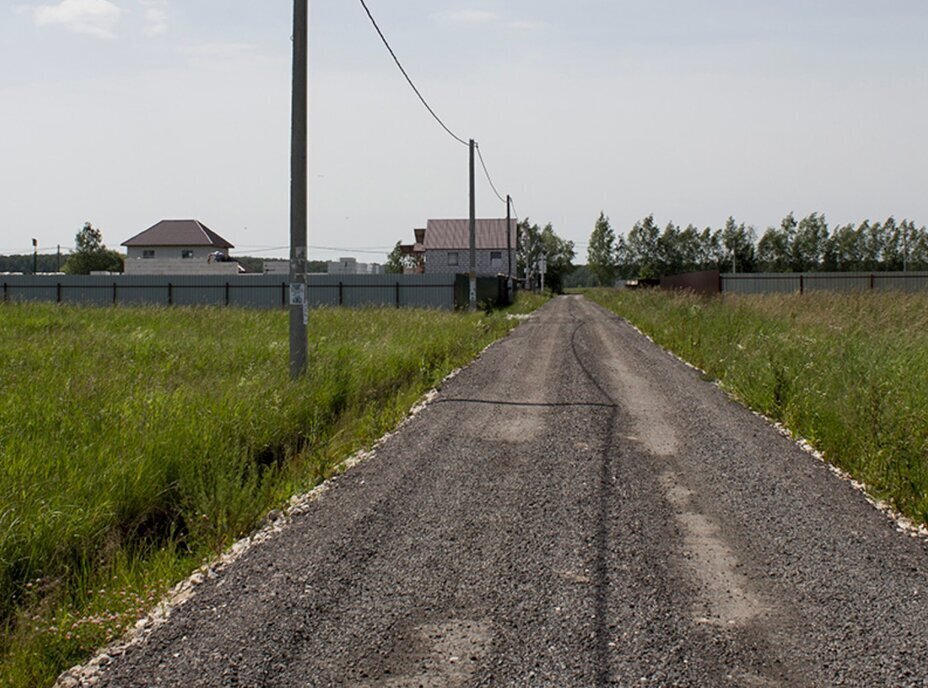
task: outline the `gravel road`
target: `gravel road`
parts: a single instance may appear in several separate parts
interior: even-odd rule
[[[136,686],[928,686],[928,543],[901,534],[848,483],[614,316],[577,296],[557,298],[443,387],[437,399],[381,447],[375,457],[346,473],[287,528],[205,584],[145,641],[111,660],[97,686]]]

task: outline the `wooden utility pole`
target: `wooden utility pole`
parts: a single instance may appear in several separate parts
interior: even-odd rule
[[[476,213],[475,190],[475,140],[469,139],[469,173],[470,195],[469,234],[469,307],[471,311],[476,311],[477,305],[476,249]]]
[[[292,99],[290,253],[290,319],[289,323],[290,355],[290,378],[297,380],[305,370],[307,361],[307,328],[306,312],[308,295],[306,286],[307,242],[307,201],[308,89],[308,56],[309,0],[294,0]]]

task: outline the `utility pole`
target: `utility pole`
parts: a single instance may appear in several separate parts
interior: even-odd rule
[[[307,253],[307,200],[308,90],[308,56],[309,0],[294,0],[292,100],[291,129],[291,201],[290,226],[290,268],[289,272],[290,288],[289,330],[290,348],[290,376],[292,380],[298,379],[305,370],[307,361],[307,302],[306,275]]]
[[[34,250],[33,271],[33,275],[37,274],[37,257],[38,253],[37,248],[38,244],[37,239],[33,238],[32,242]]]
[[[476,311],[477,305],[476,249],[476,213],[475,190],[475,141],[470,138],[469,145],[470,206],[469,225],[469,307],[471,311]]]
[[[508,272],[507,286],[508,300],[511,305],[513,297],[512,255],[511,236],[511,197],[507,194],[506,201],[506,226],[507,248]]]
[[[59,243],[57,246],[57,267],[56,271],[59,272],[61,271],[61,248]]]

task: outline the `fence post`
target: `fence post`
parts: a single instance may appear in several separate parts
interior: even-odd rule
[[[287,296],[286,292],[287,288],[287,284],[285,282],[281,284],[281,306],[285,308],[287,307]]]
[[[61,303],[62,289],[61,283],[57,281],[56,286],[56,303]]]
[[[874,290],[875,286],[875,282],[874,275],[872,272],[869,276],[869,287],[871,291]]]
[[[117,305],[117,284],[115,281],[112,286],[113,291],[112,294],[112,303],[114,306]]]
[[[400,308],[400,284],[398,280],[395,284],[395,292],[396,308]]]
[[[804,275],[800,273],[799,278],[799,282],[800,286],[799,291],[800,295],[804,295]]]
[[[341,280],[338,284],[339,293],[338,302],[339,306],[342,306],[344,302],[344,286]]]
[[[3,301],[6,302],[8,301],[8,283],[4,281],[3,286]]]
[[[225,306],[229,306],[230,304],[230,286],[229,282],[225,282]]]
[[[173,285],[170,281],[167,286],[168,290],[168,305],[171,306],[173,305]]]

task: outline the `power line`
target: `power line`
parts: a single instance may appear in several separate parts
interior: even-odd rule
[[[365,0],[359,0],[362,6],[387,49],[401,72],[419,99],[433,117],[449,135],[463,145],[469,145],[469,142],[456,135],[438,116],[425,99],[407,73],[384,35],[366,4]]]
[[[344,247],[335,247],[313,246],[308,247],[316,250],[333,251],[339,251],[360,253],[373,254],[377,254],[388,253],[394,249],[390,248],[386,248],[379,250]]]
[[[321,251],[344,252],[374,254],[379,255],[385,253],[389,253],[393,247],[373,248],[335,247],[308,245],[309,249]],[[269,247],[262,248],[258,247],[239,246],[239,248],[248,252],[248,254],[255,254],[268,253],[276,251],[281,251],[289,249],[289,246]]]
[[[505,205],[506,201],[499,192],[494,184],[481,152],[479,144],[476,147],[478,156],[482,167],[491,188],[498,199]]]

